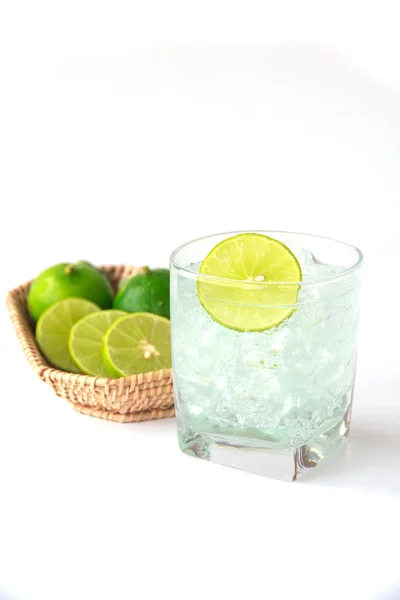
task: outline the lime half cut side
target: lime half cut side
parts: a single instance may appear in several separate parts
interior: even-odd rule
[[[163,369],[171,368],[170,321],[166,318],[158,315],[147,313],[134,313],[117,320],[107,332],[104,340],[103,353],[104,364],[110,376],[116,378]]]
[[[70,332],[75,323],[87,315],[101,310],[97,305],[87,300],[78,298],[69,298],[60,301],[52,305],[40,316],[36,329],[36,339],[41,350],[51,364],[65,371],[70,372],[79,373],[79,369],[72,358],[70,354],[68,345]]]
[[[89,314],[76,323],[71,330],[69,338],[69,351],[74,361],[82,372],[88,375],[100,377],[108,377],[108,373],[104,364],[103,357],[103,349],[104,337],[107,331],[114,322],[127,314],[123,311],[117,310],[105,310]]]
[[[210,316],[223,326],[239,331],[262,331],[279,325],[293,313],[298,294],[299,283],[302,279],[301,267],[297,259],[290,249],[281,242],[265,235],[253,233],[244,233],[225,239],[213,248],[201,265],[197,282],[199,300]]]

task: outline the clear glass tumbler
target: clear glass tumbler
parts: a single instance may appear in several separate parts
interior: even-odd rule
[[[209,281],[209,288],[235,285],[235,282],[199,275],[199,267],[212,248],[225,239],[242,232],[218,234],[188,242],[174,251],[171,257],[171,324],[174,388],[179,442],[183,452],[219,463],[286,480],[294,480],[318,464],[345,440],[349,432],[353,391],[356,367],[360,277],[362,254],[357,248],[341,242],[312,235],[272,231],[259,232],[281,241],[295,254],[302,268],[302,282],[284,282],[298,287],[297,303],[290,306],[289,316],[275,327],[262,331],[238,331],[225,327],[213,319],[203,307],[198,295],[199,281]],[[279,311],[289,306],[248,304],[245,291],[239,307],[255,311],[266,308]],[[269,290],[281,283],[261,282],[260,292]],[[220,294],[216,294],[217,302],[225,302]],[[265,294],[269,299],[280,294]]]

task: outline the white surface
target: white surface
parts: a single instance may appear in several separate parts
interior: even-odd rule
[[[174,420],[126,425],[109,423],[76,414],[30,372],[3,310],[1,339],[0,466],[0,600],[139,598],[336,598],[397,600],[400,596],[398,556],[400,475],[400,431],[398,326],[400,106],[397,21],[383,2],[377,16],[364,2],[362,14],[355,3],[335,3],[328,15],[314,2],[279,9],[272,20],[259,3],[247,3],[245,15],[237,3],[203,3],[192,10],[187,3],[147,3],[142,16],[131,4],[88,2],[5,3],[0,28],[2,91],[1,98],[2,294],[54,262],[84,258],[94,262],[166,265],[170,251],[181,242],[211,232],[245,228],[292,229],[332,236],[359,245],[366,255],[359,360],[352,436],[345,450],[298,484],[285,484],[189,458],[178,452]],[[149,42],[266,42],[258,47],[137,48],[145,39]]]

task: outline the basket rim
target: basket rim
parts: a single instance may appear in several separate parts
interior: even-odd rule
[[[36,341],[34,333],[26,317],[21,310],[21,297],[25,296],[33,280],[29,280],[7,292],[6,297],[6,305],[19,342],[26,357],[32,369],[44,380],[61,381],[67,380],[93,388],[112,388],[117,387],[121,389],[128,385],[132,388],[137,385],[144,384],[151,384],[155,387],[167,384],[166,380],[172,381],[172,368],[136,374],[116,379],[109,377],[105,378],[64,371],[52,366],[41,353]],[[99,268],[110,271],[127,269],[130,265],[101,265]]]

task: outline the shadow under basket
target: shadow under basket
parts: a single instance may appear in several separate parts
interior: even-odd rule
[[[174,406],[172,382],[172,370],[168,369],[116,379],[96,377],[65,372],[51,366],[42,355],[35,341],[34,324],[28,313],[26,300],[31,281],[14,289],[7,294],[7,305],[14,328],[26,358],[36,374],[53,389],[58,396],[68,401],[76,411],[92,416],[119,422],[136,422],[144,420],[164,418],[174,416]],[[141,272],[141,268],[130,266],[107,266],[101,268],[107,273],[115,292],[120,281]]]

